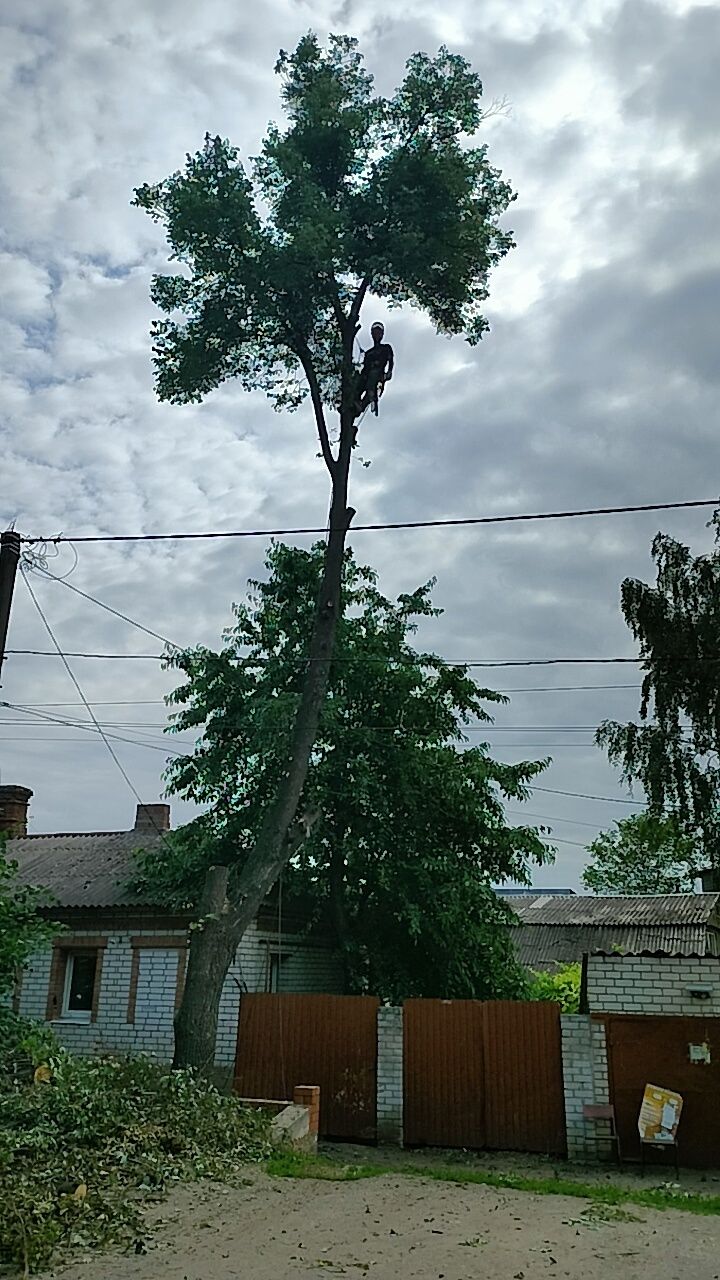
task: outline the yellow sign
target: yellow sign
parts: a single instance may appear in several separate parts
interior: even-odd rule
[[[638,1125],[641,1141],[662,1143],[675,1141],[683,1103],[682,1096],[675,1092],[650,1084],[646,1084],[638,1121]]]

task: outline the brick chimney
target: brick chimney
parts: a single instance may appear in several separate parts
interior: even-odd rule
[[[29,801],[33,795],[32,790],[21,786],[9,785],[0,785],[0,832],[4,832],[11,837],[23,836],[27,834],[27,813]]]
[[[138,804],[136,811],[134,830],[156,834],[161,831],[169,831],[171,826],[170,817],[170,804],[154,804],[148,805]]]

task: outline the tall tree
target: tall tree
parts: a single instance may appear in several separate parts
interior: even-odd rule
[[[395,999],[413,995],[478,998],[517,995],[523,982],[512,952],[509,908],[492,892],[492,882],[510,877],[527,881],[529,863],[546,861],[551,854],[536,828],[507,826],[503,799],[524,800],[530,782],[547,764],[543,761],[508,765],[492,760],[484,743],[467,746],[469,736],[490,721],[486,705],[507,702],[503,696],[478,686],[463,667],[449,667],[434,654],[416,650],[411,642],[419,619],[439,614],[430,601],[431,582],[393,603],[379,592],[373,571],[346,552],[342,592],[347,608],[338,625],[335,656],[305,789],[306,799],[320,812],[319,820],[285,875],[285,902],[296,892],[332,927],[351,989]],[[276,787],[302,674],[302,657],[322,571],[324,545],[304,551],[276,543],[268,554],[268,580],[251,583],[248,603],[235,607],[235,619],[220,653],[198,650],[174,655],[172,661],[188,678],[172,697],[182,706],[175,727],[186,734],[203,725],[203,736],[192,753],[169,764],[170,789],[208,808],[207,812],[142,861],[141,883],[160,899],[184,906],[197,904],[208,860],[224,855],[231,864],[231,880],[241,874],[267,799]]]
[[[409,59],[402,84],[391,99],[375,95],[354,39],[332,36],[324,49],[311,33],[277,63],[287,127],[269,126],[259,157],[247,172],[229,142],[207,136],[202,150],[188,158],[184,170],[135,192],[135,202],[165,226],[173,255],[185,272],[154,278],[151,296],[168,317],[154,325],[157,390],[160,398],[179,403],[200,400],[229,377],[237,377],[246,390],[263,389],[278,409],[296,409],[308,393],[332,492],[323,577],[288,744],[286,766],[266,804],[250,852],[228,898],[228,868],[209,869],[200,908],[205,924],[193,932],[183,1001],[176,1022],[175,1064],[205,1067],[212,1063],[222,982],[240,938],[287,860],[307,833],[308,822],[296,820],[326,688],[339,613],[343,548],[353,512],[347,500],[358,384],[352,351],[364,301],[370,294],[394,306],[408,302],[425,312],[439,332],[477,342],[488,326],[482,312],[490,269],[506,254],[513,240],[498,224],[513,195],[487,160],[485,147],[467,144],[482,123],[481,81],[464,59],[442,48],[434,58],[420,52]],[[329,415],[337,418],[340,444],[332,450]]]
[[[636,579],[626,579],[621,586],[621,601],[624,618],[638,643],[644,670],[638,723],[603,722],[596,737],[629,783],[639,781],[645,789],[651,812],[656,816],[672,814],[695,844],[698,862],[717,868],[720,831],[720,552],[720,514],[714,514],[715,544],[713,552],[694,558],[687,546],[660,532],[653,541],[652,552],[657,571],[654,587]]]
[[[615,829],[603,832],[587,847],[591,860],[583,873],[583,884],[595,894],[666,894],[692,892],[700,870],[696,845],[692,837],[684,833],[678,820],[673,816],[662,817],[651,813],[639,813],[617,821]]]

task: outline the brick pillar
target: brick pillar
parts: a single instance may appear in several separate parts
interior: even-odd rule
[[[380,1143],[403,1145],[403,1007],[381,1006],[378,1011],[377,1098],[377,1138]]]
[[[610,1158],[613,1153],[610,1148],[607,1123],[602,1121],[586,1122],[583,1117],[583,1106],[587,1104],[608,1104],[609,1096],[605,1028],[602,1022],[594,1023],[588,1014],[562,1015],[561,1019],[563,1068],[568,1158],[578,1160]]]
[[[320,1106],[320,1087],[313,1085],[296,1085],[293,1091],[293,1104],[307,1107],[309,1115],[309,1134],[317,1138],[319,1130]]]

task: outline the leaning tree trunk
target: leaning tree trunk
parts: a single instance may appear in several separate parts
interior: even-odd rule
[[[222,985],[239,943],[281,871],[312,825],[312,817],[295,820],[326,694],[341,603],[342,572],[346,537],[354,512],[347,504],[353,429],[352,410],[346,407],[342,412],[340,450],[333,469],[329,532],[306,674],[291,737],[287,765],[274,798],[266,813],[253,847],[232,891],[232,902],[227,899],[227,868],[209,868],[202,902],[213,902],[203,922],[204,905],[200,909],[200,927],[191,931],[186,979],[182,1002],[175,1020],[175,1050],[173,1066],[207,1070],[213,1066]]]

